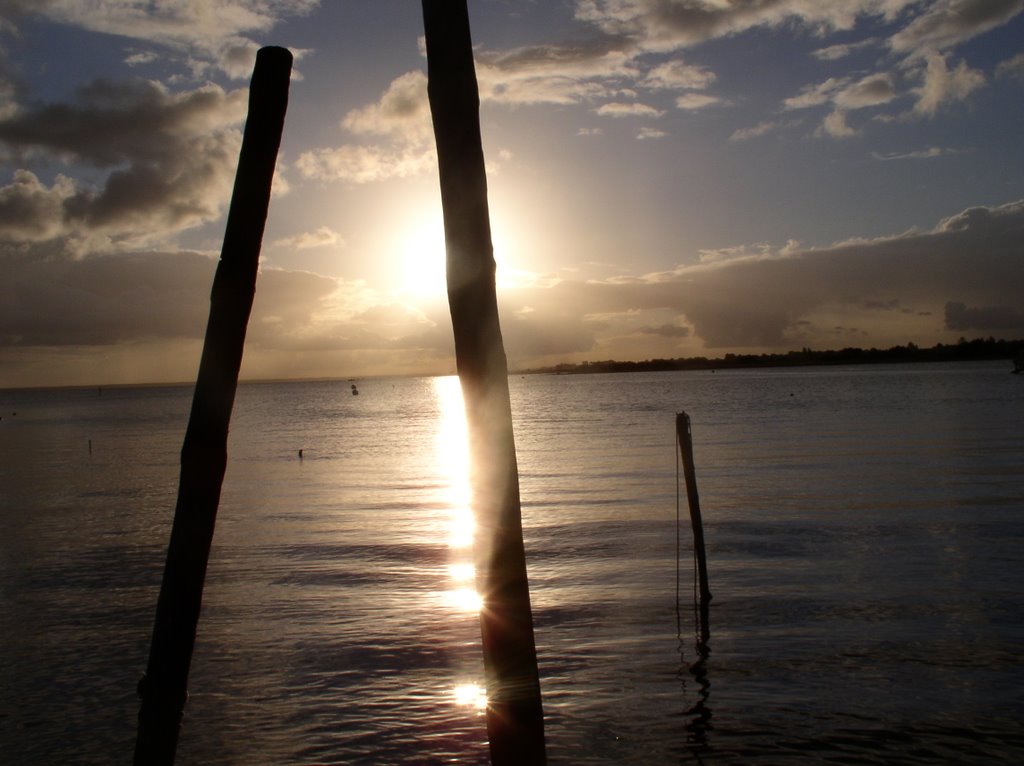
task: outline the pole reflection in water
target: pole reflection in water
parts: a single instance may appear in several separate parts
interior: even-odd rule
[[[681,662],[680,673],[685,693],[686,685],[684,670],[697,682],[697,700],[684,713],[686,720],[684,727],[686,734],[686,742],[696,757],[708,749],[708,733],[714,728],[711,722],[712,712],[708,704],[710,693],[710,683],[707,666],[707,662],[710,650],[707,645],[701,644],[697,646],[698,658],[695,662],[687,664],[683,652],[683,642],[679,641]]]
[[[440,596],[442,605],[457,612],[453,619],[461,619],[469,614],[478,614],[482,606],[482,599],[475,586],[476,573],[473,561],[473,545],[475,525],[470,502],[468,435],[461,386],[457,376],[432,379],[439,412],[439,423],[435,446],[435,454],[439,463],[446,490],[444,497],[448,515],[447,538],[452,557],[447,569],[450,587]],[[486,690],[478,683],[472,681],[456,685],[451,692],[455,705],[472,708],[479,713],[484,711],[487,705]]]
[[[691,753],[701,763],[701,755],[708,750],[708,734],[714,728],[711,722],[712,711],[708,703],[710,695],[710,682],[707,664],[711,651],[709,642],[705,640],[702,625],[706,625],[706,617],[700,613],[695,592],[693,605],[694,619],[694,646],[697,658],[693,663],[687,662],[682,626],[682,609],[679,599],[679,574],[677,553],[677,598],[676,605],[678,650],[680,663],[677,673],[681,683],[684,701],[690,698],[687,688],[687,679],[692,678],[696,683],[696,699],[683,713],[684,720],[685,742]]]

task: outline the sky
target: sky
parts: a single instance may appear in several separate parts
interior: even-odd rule
[[[511,369],[608,358],[622,360],[957,342],[960,337],[1024,338],[1024,0],[470,0],[502,328]],[[405,0],[0,0],[0,387],[189,381],[195,378],[246,113],[248,83],[259,46],[285,45],[297,58],[242,369],[242,378],[349,377],[392,374],[446,374],[454,371],[452,332],[444,285],[444,249],[435,154],[430,124],[420,3]]]

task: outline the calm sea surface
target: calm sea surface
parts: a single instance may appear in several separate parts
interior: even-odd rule
[[[1020,764],[1024,758],[1024,378],[1009,374],[1009,363],[955,364],[512,378],[512,396],[550,761],[557,764]],[[483,672],[472,592],[460,399],[456,379],[360,379],[355,397],[347,381],[242,385],[239,391],[178,760],[182,764],[486,764],[486,736],[477,687]],[[144,668],[177,487],[178,458],[192,395],[188,387],[0,392],[0,762],[16,764],[129,763],[135,735],[136,684]],[[690,413],[713,592],[710,655],[704,663],[694,651],[690,538],[683,493],[682,561],[677,601],[677,482],[674,413]]]

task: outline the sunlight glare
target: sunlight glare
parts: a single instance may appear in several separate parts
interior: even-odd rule
[[[422,216],[412,222],[401,242],[398,263],[399,273],[396,280],[401,294],[416,299],[431,298],[444,299],[446,295],[446,259],[444,231],[442,218],[439,212],[435,214]]]
[[[393,277],[399,294],[413,301],[446,299],[447,291],[445,234],[442,212],[431,207],[420,214],[411,216],[393,242],[396,249],[396,267],[399,272]],[[492,240],[494,257],[496,262],[496,286],[498,290],[512,289],[536,282],[536,275],[521,268],[509,232],[516,230],[505,221],[505,217],[492,213]],[[520,238],[523,232],[516,231]]]
[[[445,600],[449,606],[463,612],[479,612],[482,608],[483,604],[483,600],[479,593],[472,587],[462,587],[445,593]]]
[[[448,568],[449,575],[451,579],[457,582],[471,582],[475,580],[475,568],[473,564],[467,563],[451,563]]]
[[[475,523],[471,512],[467,510],[453,512],[450,522],[450,526],[448,542],[449,547],[456,549],[470,548],[473,544],[475,528]]]
[[[475,528],[475,522],[470,503],[468,436],[460,381],[457,376],[432,379],[440,418],[435,449],[446,490],[445,501],[448,511],[448,544],[463,559],[466,551],[471,555]],[[444,602],[460,611],[479,612],[483,601],[474,588],[475,572],[473,563],[457,559],[449,565],[448,572],[458,587],[444,594]]]
[[[456,704],[460,706],[472,706],[479,710],[486,708],[487,704],[487,696],[485,691],[479,684],[464,684],[458,686],[453,689]]]

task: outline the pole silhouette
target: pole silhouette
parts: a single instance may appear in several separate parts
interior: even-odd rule
[[[704,540],[702,518],[696,480],[690,419],[686,412],[679,412],[676,417],[677,437],[682,458],[685,483],[694,542],[694,553],[698,570],[700,622],[699,629],[699,643],[698,650],[703,651],[707,649],[709,638],[709,612],[711,597],[709,585],[707,562]]]
[[[138,766],[173,764],[187,692],[187,681],[194,645],[207,566],[226,463],[228,427],[236,391],[247,325],[254,297],[259,255],[269,204],[271,187],[287,104],[292,54],[285,48],[265,47],[258,52],[250,87],[248,113],[220,259],[213,282],[210,313],[190,415],[182,450],[178,496],[154,625],[147,670],[139,684],[140,706],[134,764]]]
[[[428,69],[428,94],[438,157],[446,249],[447,290],[454,335],[457,367],[466,409],[473,469],[471,479],[477,531],[474,543],[478,585],[483,604],[480,617],[488,700],[486,715],[491,761],[496,766],[532,766],[546,763],[540,686],[522,530],[521,509],[506,360],[497,311],[494,259],[489,220],[486,179],[479,121],[479,96],[473,58],[466,0],[422,0]]]

